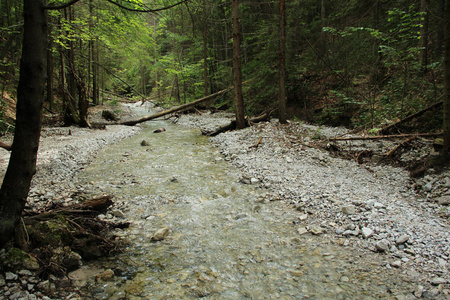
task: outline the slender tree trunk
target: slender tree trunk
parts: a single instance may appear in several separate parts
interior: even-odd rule
[[[47,55],[47,26],[46,13],[44,9],[45,0],[24,0],[24,29],[19,81],[17,93],[16,126],[10,159],[0,192],[0,246],[3,246],[14,238],[16,229],[19,223],[21,214],[25,206],[32,178],[36,171],[36,162],[42,121],[41,116],[45,90]]]
[[[450,152],[450,0],[446,0],[445,17],[445,21],[444,54],[444,87],[443,110],[443,115],[444,121],[443,120],[444,143],[442,153],[442,157],[448,157]]]
[[[244,107],[242,89],[242,75],[241,66],[240,43],[241,38],[240,34],[239,9],[239,0],[232,0],[232,8],[233,30],[233,62],[234,68],[233,72],[234,76],[234,85],[236,101],[236,128],[239,129],[245,128],[246,124],[245,125]]]
[[[444,30],[446,21],[445,20],[445,6],[446,0],[439,0],[439,8],[437,13],[438,17],[439,21],[440,19],[437,29],[437,46],[436,57],[440,57],[442,54],[444,46]]]
[[[203,13],[202,11],[203,17],[203,28],[202,32],[203,36],[203,56],[204,86],[204,93],[205,97],[208,96],[209,91],[208,86],[208,63],[207,58],[208,60],[207,45],[207,32],[208,26],[207,28],[206,7],[206,0],[203,0]],[[210,103],[205,104],[209,107]]]
[[[424,15],[423,14],[423,19],[421,31],[421,35],[419,45],[422,49],[421,52],[420,57],[422,68],[422,73],[424,76],[427,71],[428,59],[428,36],[429,14],[429,6],[430,0],[421,0],[421,11]]]
[[[285,63],[286,49],[286,19],[285,0],[279,0],[279,100],[279,121],[283,124],[287,123],[286,102],[286,91],[285,87],[286,83],[286,67]]]
[[[53,92],[53,50],[52,52],[53,45],[53,41],[50,35],[48,36],[47,57],[47,86],[46,90],[47,94],[47,102],[49,106],[50,110],[53,110],[53,97],[54,99]],[[51,32],[50,28],[48,31]]]

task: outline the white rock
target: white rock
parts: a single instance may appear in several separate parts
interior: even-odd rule
[[[16,280],[18,279],[18,275],[11,272],[6,272],[5,275],[5,280],[9,281]]]
[[[299,216],[299,218],[302,222],[303,221],[307,220],[308,216],[308,214],[303,214]]]
[[[120,218],[121,218],[125,217],[124,213],[120,210],[116,209],[111,212],[113,216]]]
[[[373,230],[367,227],[364,227],[361,229],[362,235],[365,239],[366,237],[366,239],[371,237],[372,235],[373,237],[374,232]]]
[[[385,239],[383,239],[379,241],[375,244],[376,249],[382,252],[387,252],[389,249],[389,242]]]
[[[400,235],[396,240],[396,244],[399,245],[403,244],[409,240],[409,236],[404,234],[402,235]]]
[[[306,227],[301,227],[297,229],[297,232],[301,235],[308,233],[308,229],[307,231]]]

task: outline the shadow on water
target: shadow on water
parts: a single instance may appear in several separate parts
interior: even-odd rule
[[[118,233],[130,239],[131,244],[124,254],[104,264],[115,271],[114,281],[98,284],[91,289],[96,298],[115,299],[188,299],[203,297],[207,299],[373,299],[389,297],[408,288],[402,279],[393,277],[382,266],[382,256],[371,265],[358,265],[359,254],[341,246],[330,243],[325,236],[299,235],[293,221],[298,220],[298,212],[288,209],[281,202],[259,203],[259,195],[265,191],[256,189],[253,185],[239,183],[239,171],[223,160],[218,152],[199,131],[183,128],[158,121],[147,123],[143,133],[109,147],[98,156],[79,176],[81,181],[89,182],[103,191],[112,194],[126,202],[125,215],[133,223],[130,228]],[[153,232],[165,226],[170,230],[166,238],[160,241],[152,241]],[[167,127],[167,132],[154,134],[152,130],[162,126]],[[144,139],[149,146],[140,146]]]

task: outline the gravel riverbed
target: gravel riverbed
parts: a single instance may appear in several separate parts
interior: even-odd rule
[[[362,164],[332,156],[327,152],[307,145],[319,133],[324,138],[334,137],[345,132],[344,128],[328,128],[299,123],[280,125],[275,119],[243,130],[224,133],[210,139],[221,153],[217,160],[225,159],[242,170],[241,183],[256,185],[265,191],[257,201],[262,204],[272,201],[281,201],[287,210],[296,210],[299,218],[294,221],[299,234],[326,235],[332,242],[345,247],[358,248],[363,254],[367,252],[367,262],[369,266],[374,253],[380,257],[380,262],[385,268],[394,269],[415,287],[404,299],[424,298],[433,299],[448,299],[450,294],[448,263],[450,252],[450,237],[448,224],[450,196],[450,182],[449,173],[436,174],[432,172],[423,178],[412,181],[404,169],[374,163]],[[37,173],[34,178],[28,201],[30,207],[41,208],[53,203],[71,203],[85,189],[72,178],[93,159],[98,151],[107,145],[140,132],[140,127],[107,126],[105,130],[94,130],[71,127],[47,128],[43,130],[37,164]],[[34,278],[24,271],[24,274],[0,274],[0,296],[9,299],[45,299],[35,286],[28,290],[27,279]],[[217,126],[227,124],[232,116],[225,114],[204,114],[200,115],[183,115],[178,122],[179,125],[211,130]],[[6,150],[0,148],[0,179],[6,170],[9,155]]]

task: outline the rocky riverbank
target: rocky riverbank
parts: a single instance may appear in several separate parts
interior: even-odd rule
[[[346,129],[321,127],[300,123],[280,124],[275,120],[242,130],[225,133],[211,139],[222,155],[216,159],[224,159],[237,166],[242,172],[241,183],[256,185],[265,191],[258,201],[260,206],[272,201],[281,201],[287,210],[298,212],[297,218],[292,220],[296,227],[299,235],[326,235],[332,242],[344,247],[357,248],[370,259],[375,252],[384,267],[396,270],[406,280],[413,283],[414,289],[405,299],[413,298],[446,299],[450,295],[449,286],[448,259],[450,252],[448,224],[450,189],[449,173],[436,173],[431,170],[424,178],[412,180],[404,169],[382,164],[375,159],[363,165],[351,160],[342,159],[314,146],[316,139],[326,139],[344,133]],[[80,186],[73,178],[76,173],[89,163],[97,151],[110,144],[139,132],[139,127],[107,126],[105,130],[93,130],[76,128],[44,128],[39,154],[37,171],[30,194],[29,206],[36,209],[55,203],[71,204],[86,187]],[[26,270],[0,274],[0,296],[9,299],[45,299],[46,288],[51,282],[47,281],[43,284]],[[228,114],[204,114],[200,115],[183,115],[179,121],[180,125],[210,130],[218,126],[227,124],[232,116]],[[394,142],[373,142],[369,143],[355,142],[340,147],[370,147],[381,151],[392,148]],[[1,148],[0,174],[4,173],[7,163],[8,153]],[[415,156],[433,152],[427,143],[423,141],[424,147],[415,150]],[[132,113],[126,106],[121,113],[125,115]],[[75,293],[65,299],[76,299],[80,295]],[[407,159],[413,154],[404,152],[403,156]]]
[[[416,289],[411,292],[411,297],[443,298],[450,297],[448,265],[450,250],[449,216],[450,184],[449,172],[437,173],[431,169],[424,178],[412,180],[406,170],[383,164],[379,159],[385,150],[394,147],[396,142],[346,142],[338,147],[358,149],[378,149],[374,159],[364,164],[334,156],[327,151],[315,147],[314,139],[328,139],[346,132],[344,128],[328,128],[299,123],[281,125],[275,120],[242,130],[225,133],[211,139],[226,159],[242,170],[242,183],[258,185],[267,192],[258,202],[283,201],[288,209],[298,210],[297,229],[300,234],[327,235],[332,241],[344,247],[353,247],[372,253],[379,253],[384,267],[397,269],[400,275],[415,283]],[[428,141],[418,141],[421,147],[415,147],[401,155],[403,160],[420,158],[426,155],[436,155]],[[213,122],[202,116],[187,116],[180,120],[180,124],[203,127],[208,131],[212,123],[223,123],[223,118]]]

